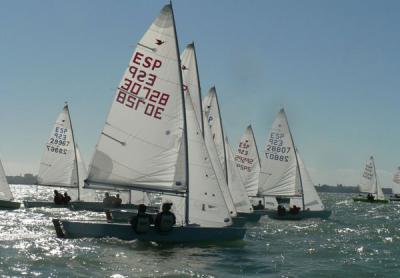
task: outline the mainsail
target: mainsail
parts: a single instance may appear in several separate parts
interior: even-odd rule
[[[395,183],[392,187],[392,193],[394,194],[398,194],[396,195],[400,194],[400,167],[398,167],[397,171],[394,176],[393,178],[393,182]]]
[[[181,64],[182,72],[183,88],[184,92],[189,94],[191,98],[194,108],[196,114],[196,118],[200,125],[202,132],[204,132],[204,125],[201,98],[201,91],[197,61],[196,53],[194,44],[193,42],[187,45],[183,52],[181,56]]]
[[[6,178],[5,172],[2,164],[0,160],[0,200],[4,200],[8,201],[13,200],[13,196]]]
[[[225,137],[225,142],[226,146],[225,148],[227,153],[226,158],[227,159],[228,185],[236,208],[238,212],[250,213],[254,211],[250,201],[243,183],[239,170],[236,166],[234,156],[227,137]]]
[[[221,189],[223,193],[226,204],[232,217],[237,216],[237,211],[231,194],[228,185],[227,173],[225,154],[225,142],[222,140],[223,146],[220,146],[221,139],[223,135],[222,125],[222,121],[219,113],[211,113],[214,115],[214,119],[209,122],[207,119],[213,118],[210,113],[210,111],[220,110],[219,108],[215,109],[214,107],[219,105],[217,101],[211,101],[209,105],[203,110],[203,116],[205,120],[209,124],[205,124],[204,129],[204,137],[205,141],[209,154],[211,163],[214,169]],[[209,102],[211,95],[212,99],[216,100],[216,94],[215,90],[210,90],[214,92],[209,94],[207,98],[203,101],[203,105]],[[224,164],[221,163],[221,157],[219,153],[218,149],[224,152],[223,157]],[[216,127],[214,123],[219,123]]]
[[[88,183],[110,184],[120,187],[168,192],[185,192],[187,187],[186,174],[186,159],[179,158],[186,157],[184,143],[184,119],[183,114],[181,73],[174,19],[171,5],[166,5],[139,42],[118,87],[105,124],[100,136],[89,170]]]
[[[236,152],[235,159],[236,165],[241,175],[243,182],[249,196],[256,196],[258,192],[258,184],[261,165],[257,147],[255,139],[251,125],[246,128],[245,132],[240,141]]]
[[[185,97],[188,141],[188,145],[189,183],[189,223],[196,224],[206,227],[221,227],[231,225],[232,221],[215,171],[205,142],[203,138],[200,126],[196,117],[196,113],[190,97],[186,92]],[[163,198],[164,202],[168,200],[173,203],[173,210],[177,218],[177,223],[184,224],[185,208],[184,197],[172,196]]]
[[[212,137],[214,141],[218,156],[223,169],[226,181],[227,181],[226,156],[224,139],[224,135],[223,131],[222,122],[218,100],[215,87],[212,87],[209,91],[207,96],[203,99],[203,109],[205,114],[206,124],[211,130]]]
[[[71,122],[69,114],[68,105],[65,105],[62,111],[59,115],[54,125],[46,144],[39,168],[38,179],[38,184],[41,185],[63,187],[78,187],[78,175],[76,165],[75,143],[74,140],[71,126]]]
[[[261,158],[261,169],[259,177],[259,181],[258,194],[262,196],[301,196],[302,192],[298,163],[296,158],[294,146],[285,112],[281,109],[273,123],[272,127],[269,133],[266,144],[264,154]]]
[[[384,195],[380,186],[377,179],[376,170],[373,156],[371,156],[367,161],[361,179],[359,186],[359,188],[360,192],[367,193],[375,194],[377,199],[384,199]]]

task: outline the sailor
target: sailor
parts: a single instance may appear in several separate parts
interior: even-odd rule
[[[115,198],[114,196],[112,200],[114,208],[115,207],[120,207],[122,203],[122,199],[121,199],[119,194],[116,194]]]
[[[63,198],[62,194],[61,194],[56,190],[54,190],[54,203],[57,204],[63,204]]]
[[[69,204],[70,200],[71,202],[71,197],[69,196],[67,192],[64,192],[63,201],[64,204]]]
[[[259,200],[259,202],[256,206],[252,206],[254,207],[254,210],[261,210],[265,208],[264,205],[263,205],[261,200]]]
[[[292,214],[298,214],[300,210],[300,208],[295,205],[294,204],[292,208],[290,208],[289,212]]]
[[[286,212],[286,210],[284,206],[280,205],[279,204],[277,209],[278,215],[284,215]]]
[[[105,207],[109,207],[112,206],[112,198],[110,196],[109,192],[106,192],[105,194],[105,198],[103,200],[103,204]]]
[[[368,193],[367,198],[368,201],[373,201],[374,200],[374,196],[370,193]]]
[[[141,203],[138,207],[138,212],[136,216],[132,218],[130,222],[132,226],[136,233],[140,234],[148,232],[150,228],[150,224],[152,224],[153,220],[152,216],[146,213],[146,205],[142,204]]]
[[[172,202],[166,201],[162,206],[162,212],[158,213],[155,220],[155,226],[158,231],[163,232],[167,232],[171,231],[176,222],[176,218],[175,216],[170,210],[172,206]]]

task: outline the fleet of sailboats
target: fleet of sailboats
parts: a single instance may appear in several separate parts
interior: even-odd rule
[[[69,189],[74,201],[64,205],[57,205],[52,201],[24,201],[25,208],[38,207],[65,207],[101,211],[108,208],[98,199],[97,190],[119,190],[124,203],[122,209],[135,209],[137,204],[151,205],[148,193],[161,194],[161,203],[173,203],[172,210],[176,218],[176,225],[169,233],[160,233],[153,225],[147,233],[135,233],[128,221],[137,210],[114,210],[114,217],[120,219],[121,223],[111,223],[104,221],[75,221],[52,219],[58,237],[114,237],[126,240],[139,240],[163,242],[179,242],[237,240],[245,237],[245,221],[258,221],[263,214],[278,220],[299,220],[309,218],[328,218],[332,212],[326,209],[317,192],[293,138],[284,108],[279,111],[268,134],[264,150],[260,157],[252,126],[248,125],[234,153],[224,132],[221,111],[215,86],[210,89],[203,100],[202,96],[196,50],[193,42],[188,44],[180,56],[172,4],[164,7],[137,44],[127,67],[118,86],[88,170],[85,165],[75,140],[69,109],[66,103],[58,117],[46,143],[38,174],[38,185]],[[374,160],[372,155],[366,164],[359,187],[360,192],[367,193],[368,197],[357,197],[353,201],[387,203],[377,178]],[[15,202],[0,161],[0,209],[18,209],[20,204]],[[393,201],[400,201],[400,166],[393,179]],[[255,210],[257,202],[263,208]]]

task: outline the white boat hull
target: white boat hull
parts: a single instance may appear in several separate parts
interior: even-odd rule
[[[103,238],[108,237],[117,238],[123,240],[136,240],[160,242],[177,243],[204,242],[242,240],[245,234],[245,229],[237,227],[227,227],[217,228],[193,226],[177,226],[173,228],[171,232],[165,233],[160,233],[152,226],[149,232],[142,234],[136,234],[130,224],[98,222],[82,222],[72,221],[53,219],[53,223],[58,237],[75,238]]]

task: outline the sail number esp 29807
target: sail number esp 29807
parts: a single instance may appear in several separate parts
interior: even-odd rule
[[[160,120],[162,119],[162,112],[164,111],[170,97],[170,95],[164,92],[154,89],[157,79],[156,70],[162,68],[162,61],[149,56],[145,56],[143,53],[136,51],[133,56],[130,66],[126,72],[123,80],[122,80],[116,96],[116,102],[121,104],[136,111],[141,111],[148,116]]]
[[[291,148],[290,146],[285,146],[283,145],[284,133],[280,133],[272,132],[271,131],[269,140],[267,146],[266,144],[265,154],[266,158],[272,160],[276,160],[284,162],[289,162],[289,157],[287,154],[290,152]]]

